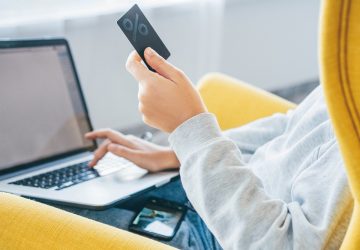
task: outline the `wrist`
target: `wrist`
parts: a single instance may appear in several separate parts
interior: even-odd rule
[[[161,156],[163,160],[162,167],[164,169],[177,169],[180,167],[180,163],[174,151],[170,149],[167,149],[162,152],[162,156]]]
[[[193,109],[180,119],[174,127],[171,132],[172,132],[178,127],[182,124],[194,117],[199,115],[203,113],[207,113],[207,109],[205,105],[201,102],[200,101],[199,105],[194,105]]]

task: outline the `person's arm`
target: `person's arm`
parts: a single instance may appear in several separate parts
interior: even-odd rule
[[[188,197],[209,228],[225,249],[318,249],[327,244],[330,239],[331,232],[335,231],[333,221],[338,222],[341,217],[338,213],[337,207],[343,206],[338,199],[345,195],[346,178],[339,162],[335,164],[333,170],[324,175],[322,167],[307,169],[295,181],[288,201],[271,198],[267,193],[262,182],[251,170],[251,166],[245,164],[241,151],[233,142],[222,134],[214,116],[207,112],[201,98],[185,74],[159,56],[156,52],[148,48],[144,51],[147,63],[158,73],[150,72],[141,62],[141,58],[135,53],[130,54],[127,64],[127,69],[139,83],[139,109],[143,116],[143,121],[149,125],[164,131],[171,133],[169,140],[181,164],[180,171],[181,179]],[[321,167],[328,166],[329,162],[325,162]]]
[[[274,138],[282,134],[286,129],[288,121],[292,111],[287,111],[289,112],[285,114],[281,113],[276,113],[270,116],[256,120],[252,122],[239,127],[223,131],[223,135],[233,141],[241,151],[244,154],[253,155],[258,148],[272,140]],[[235,115],[241,115],[241,111],[240,113]]]
[[[286,201],[273,198],[268,195],[261,181],[251,170],[251,166],[245,164],[242,158],[242,153],[234,143],[222,134],[213,115],[208,113],[202,113],[188,120],[179,126],[170,136],[169,140],[181,163],[180,173],[182,182],[189,199],[206,224],[225,249],[319,249],[325,245],[336,224],[342,219],[339,211],[349,208],[351,204],[341,204],[345,194],[350,197],[346,183],[346,176],[343,172],[341,160],[333,163],[333,170],[329,172],[326,163],[311,167],[305,171],[295,180],[290,200]],[[330,150],[328,156],[336,154],[335,144]]]

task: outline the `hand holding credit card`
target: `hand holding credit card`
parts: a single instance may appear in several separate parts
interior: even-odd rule
[[[128,39],[140,56],[150,70],[155,71],[147,63],[144,56],[144,51],[147,47],[151,47],[154,50],[166,60],[170,55],[170,53],[154,29],[143,13],[140,9],[136,3],[132,8],[123,15],[117,22],[118,25],[124,33]]]
[[[119,26],[123,31],[130,42],[138,53],[131,53],[127,59],[126,65],[126,69],[138,83],[138,99],[139,101],[138,108],[142,115],[143,122],[148,125],[166,132],[170,133],[181,124],[192,117],[202,113],[206,112],[206,108],[199,94],[186,74],[166,60],[170,55],[169,51],[154,30],[137,5],[134,5],[131,9],[122,16],[117,22]],[[149,70],[141,63],[142,61],[146,64]]]

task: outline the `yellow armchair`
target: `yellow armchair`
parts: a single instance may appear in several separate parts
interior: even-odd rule
[[[220,127],[224,130],[240,126],[260,118],[268,116],[278,112],[283,113],[290,109],[296,108],[295,104],[275,95],[261,89],[245,83],[231,77],[218,73],[211,73],[204,76],[198,83],[198,89],[207,107],[209,112],[214,113],[219,123]]]
[[[50,249],[59,250],[88,250],[137,249],[175,249],[169,246],[153,240],[122,230],[94,221],[55,208],[10,194],[0,193],[0,250],[19,250],[42,249],[46,250]]]
[[[350,0],[327,0],[323,2],[321,17],[320,50],[320,64],[321,78],[331,119],[340,148],[345,165],[350,185],[354,200],[354,207],[351,221],[342,245],[342,249],[360,249],[360,139],[360,1]]]

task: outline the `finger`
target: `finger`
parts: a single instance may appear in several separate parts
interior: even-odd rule
[[[112,142],[113,142],[124,145],[124,146],[132,148],[133,147],[133,143],[126,138],[126,136],[121,133],[120,132],[109,129],[100,129],[88,133],[84,136],[88,139],[99,139],[97,138],[104,139],[108,139]]]
[[[132,51],[134,52],[131,52],[127,60],[126,64],[126,68],[129,73],[138,81],[140,82],[148,77],[154,72],[149,71],[141,62],[142,60],[141,58],[136,51]]]
[[[181,71],[177,68],[171,64],[158,54],[156,51],[149,47],[147,47],[144,54],[145,56],[146,62],[158,73],[164,77],[177,83],[183,75]]]
[[[139,152],[136,150],[125,147],[124,146],[112,143],[111,142],[108,146],[107,144],[107,150],[112,153],[118,156],[123,157],[131,161],[135,162],[139,156]]]
[[[104,156],[108,151],[108,145],[112,143],[111,142],[110,140],[105,140],[98,148],[95,152],[94,150],[93,159],[89,162],[88,166],[90,167],[94,167],[100,159],[102,159]]]
[[[108,151],[118,156],[125,158],[138,166],[151,172],[155,172],[159,171],[159,169],[151,163],[152,159],[149,159],[148,155],[143,153],[142,151],[127,148],[120,145],[114,144],[109,144],[108,147]]]

